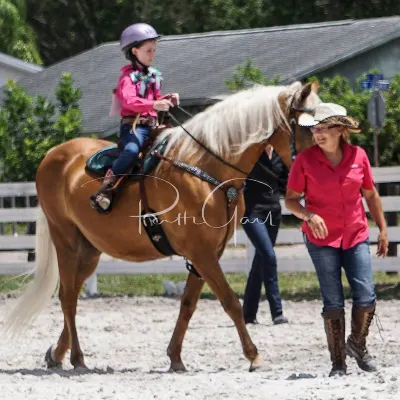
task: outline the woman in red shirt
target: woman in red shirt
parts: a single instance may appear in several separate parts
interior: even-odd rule
[[[375,312],[376,298],[374,288],[370,256],[368,224],[362,200],[363,194],[370,212],[380,231],[378,242],[378,256],[386,256],[388,245],[386,224],[379,195],[374,186],[370,164],[364,149],[350,145],[348,138],[350,132],[359,132],[358,122],[348,116],[345,107],[331,103],[320,103],[317,107],[314,115],[303,113],[299,119],[299,125],[311,128],[315,145],[298,154],[290,170],[285,201],[287,208],[295,215],[303,220],[302,229],[304,240],[317,273],[323,300],[323,317],[332,364],[331,376],[345,374],[347,368],[345,360],[346,354],[355,358],[360,368],[366,371],[376,371],[376,365],[366,348],[366,337]],[[351,288],[353,300],[351,332],[345,344],[344,296],[341,276],[342,265]],[[305,208],[299,203],[304,192]]]

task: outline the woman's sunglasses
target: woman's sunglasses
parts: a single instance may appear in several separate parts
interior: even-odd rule
[[[337,127],[341,125],[339,125],[335,124],[337,125],[333,125],[325,127],[311,127],[310,130],[312,133],[318,133],[323,131],[332,129]]]

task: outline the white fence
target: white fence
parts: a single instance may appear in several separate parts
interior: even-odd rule
[[[17,234],[17,223],[31,223],[36,220],[37,208],[32,206],[32,200],[36,195],[36,190],[34,182],[26,183],[14,183],[0,184],[0,275],[13,275],[28,271],[33,268],[33,262],[23,261],[10,261],[1,254],[5,252],[27,251],[35,247],[35,234]],[[400,182],[400,167],[373,168],[374,177],[377,184],[388,184],[389,195],[382,197],[383,208],[387,217],[391,256],[384,259],[374,259],[373,265],[375,270],[392,271],[400,271],[400,264],[397,255],[397,245],[400,241],[400,228],[397,224],[397,215],[400,211],[400,185],[393,184]],[[307,254],[301,250],[303,242],[301,233],[299,228],[282,229],[278,233],[277,243],[278,269],[283,272],[313,271],[313,267]],[[184,261],[178,257],[171,257],[156,261],[136,263],[122,261],[103,257],[97,269],[97,274],[154,274],[186,272]],[[248,272],[253,249],[243,230],[238,229],[235,237],[231,239],[221,261],[224,272]],[[370,243],[376,243],[378,232],[377,228],[370,228]],[[290,214],[284,205],[282,199],[282,215]],[[17,207],[17,203],[23,198],[24,207]],[[5,234],[7,223],[11,234]],[[233,244],[239,245],[240,249],[234,250]],[[95,284],[95,280],[91,282]]]

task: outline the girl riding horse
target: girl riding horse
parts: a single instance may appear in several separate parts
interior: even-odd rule
[[[144,143],[149,137],[152,127],[156,127],[157,117],[157,111],[167,111],[179,102],[179,95],[175,93],[162,96],[161,91],[162,76],[159,71],[151,67],[156,53],[157,40],[160,36],[152,26],[144,23],[136,23],[126,28],[121,34],[120,45],[122,52],[131,63],[122,68],[114,100],[119,103],[121,120],[120,133],[120,140],[123,145],[123,150],[107,172],[100,190],[91,196],[91,204],[93,208],[101,212],[107,211],[111,203],[111,190],[121,176],[126,173],[137,157]]]

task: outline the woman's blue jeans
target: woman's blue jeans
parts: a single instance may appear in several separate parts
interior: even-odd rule
[[[142,148],[145,141],[150,135],[151,128],[147,125],[137,125],[135,129],[136,132],[134,133],[130,124],[121,125],[120,132],[120,139],[124,148],[117,159],[114,162],[112,168],[114,175],[120,175],[125,174],[128,169],[132,166]]]
[[[243,305],[244,321],[251,321],[255,319],[258,309],[261,293],[262,283],[264,283],[266,294],[269,304],[272,318],[282,314],[282,304],[278,284],[277,261],[274,248],[280,224],[280,213],[271,213],[272,218],[267,220],[253,216],[247,217],[247,223],[242,224],[244,230],[255,248],[255,254],[245,290]]]
[[[353,304],[362,307],[367,307],[374,303],[376,298],[373,280],[369,240],[360,243],[349,249],[335,248],[328,246],[317,246],[310,242],[304,233],[304,240],[313,263],[318,277],[323,303],[323,311],[344,308],[344,297],[341,272],[342,266],[346,275],[352,292]]]

